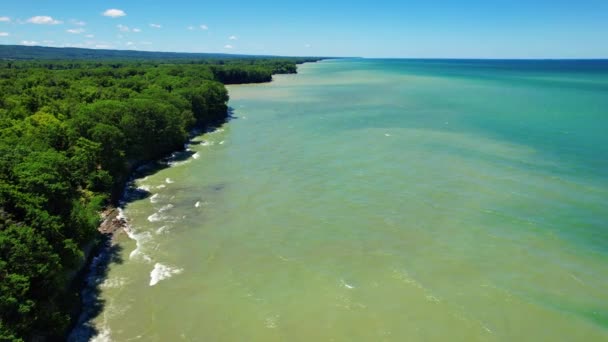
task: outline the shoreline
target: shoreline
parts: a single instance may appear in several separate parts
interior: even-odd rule
[[[132,199],[128,197],[129,190],[134,189],[133,182],[143,170],[156,164],[159,168],[170,167],[166,161],[177,153],[187,151],[189,145],[194,137],[210,133],[214,131],[231,120],[233,111],[229,106],[223,121],[210,124],[206,128],[196,127],[188,134],[188,138],[183,147],[174,151],[167,155],[160,158],[141,162],[132,166],[127,178],[116,189],[120,196],[100,212],[101,222],[97,228],[98,234],[96,241],[92,241],[92,247],[84,251],[85,255],[84,262],[81,269],[77,270],[72,286],[76,289],[80,297],[78,307],[72,316],[72,323],[66,333],[66,340],[75,342],[82,341],[87,341],[103,331],[97,331],[95,326],[89,323],[99,312],[99,285],[102,284],[110,264],[116,258],[115,254],[122,249],[117,240],[123,233],[129,235],[129,228],[128,221],[122,211],[123,207],[132,200],[137,200],[137,198]],[[272,83],[274,78],[268,82],[235,84],[224,84],[227,90],[229,86]],[[319,61],[297,64],[297,68],[302,64],[319,62]],[[152,167],[154,173],[159,171]],[[297,75],[299,70],[292,74]]]
[[[110,264],[120,257],[116,254],[123,249],[117,239],[124,234],[129,236],[129,226],[128,221],[123,212],[123,208],[130,202],[141,198],[136,194],[139,190],[133,186],[135,179],[139,178],[146,169],[154,173],[170,166],[169,162],[178,153],[188,151],[188,146],[194,137],[212,132],[231,119],[232,111],[229,107],[223,122],[217,122],[204,129],[199,127],[191,130],[188,135],[188,140],[184,143],[183,147],[157,159],[144,161],[134,164],[128,173],[128,177],[116,189],[120,195],[100,212],[101,221],[97,228],[98,234],[90,247],[85,249],[85,261],[74,277],[71,287],[75,288],[80,298],[77,309],[73,310],[72,323],[66,333],[66,340],[75,342],[88,341],[93,337],[102,332],[97,330],[95,326],[90,324],[92,318],[96,317],[100,310],[99,295],[99,287],[105,279]]]

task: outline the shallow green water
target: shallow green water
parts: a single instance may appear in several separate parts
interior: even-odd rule
[[[206,143],[189,146],[195,156],[136,182],[154,196],[128,204],[125,211],[131,226],[131,238],[121,239],[123,263],[112,264],[101,289],[105,306],[94,322],[101,333],[96,340],[195,341],[514,341],[608,341],[608,80],[607,62],[490,62],[350,60],[301,65],[299,75],[277,76],[272,84],[229,86],[235,117],[219,131],[196,138]]]

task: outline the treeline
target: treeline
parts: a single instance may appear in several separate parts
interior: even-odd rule
[[[211,59],[211,58],[224,60],[250,58],[247,56],[242,56],[226,54],[198,53],[153,52],[143,51],[115,50],[78,48],[65,48],[38,46],[8,45],[0,45],[0,59],[34,60],[38,61],[46,59],[51,60],[55,60],[68,59],[73,60],[77,59],[82,60],[95,60],[106,61],[114,59],[120,60],[131,59],[137,59],[174,60],[179,59],[183,60],[202,59]]]
[[[272,62],[266,61],[251,61],[248,68],[243,68],[238,64],[230,64],[218,66],[216,65],[212,66],[211,69],[216,79],[225,84],[255,83],[268,82],[272,80],[272,74],[287,74],[296,73],[297,69],[296,65],[292,62],[283,60],[273,60]]]
[[[147,160],[155,159],[182,147],[192,127],[213,125],[226,119],[228,95],[223,83],[269,82],[273,73],[295,72],[295,60],[248,60],[203,60],[172,63],[159,61],[117,62],[58,61],[52,62],[0,62],[0,340],[29,340],[41,336],[53,339],[61,339],[70,323],[66,286],[70,274],[83,260],[83,246],[96,238],[100,210],[112,199],[113,190],[124,182],[133,166]]]
[[[0,45],[0,59],[9,60],[95,60],[103,61],[116,60],[136,60],[193,61],[196,63],[202,62],[233,61],[239,63],[246,60],[259,60],[280,59],[284,57],[272,56],[256,56],[218,53],[191,53],[169,52],[140,51],[128,50],[117,50],[97,49],[35,46],[11,45]],[[305,60],[317,60],[320,58],[314,58],[288,57],[291,62],[302,62]]]

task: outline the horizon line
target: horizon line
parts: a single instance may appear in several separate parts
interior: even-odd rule
[[[63,49],[73,49],[95,51],[112,51],[127,52],[150,53],[183,54],[199,55],[204,54],[224,55],[228,56],[259,57],[282,57],[291,58],[295,57],[306,58],[345,59],[361,59],[378,60],[397,59],[402,60],[406,59],[411,60],[515,60],[530,61],[534,60],[543,61],[564,61],[568,60],[575,61],[580,61],[584,60],[595,61],[608,60],[608,57],[410,57],[375,57],[355,56],[299,55],[283,55],[261,54],[234,53],[220,52],[203,52],[181,51],[138,50],[126,49],[95,48],[87,47],[74,47],[66,46],[60,47],[56,46],[36,45],[10,44],[0,44],[0,46],[11,47],[36,48]]]

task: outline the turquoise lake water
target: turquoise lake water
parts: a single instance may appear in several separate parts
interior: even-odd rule
[[[124,210],[130,225],[130,236],[120,239],[122,263],[112,263],[107,277],[100,286],[104,309],[93,321],[99,332],[95,340],[204,341],[608,341],[608,61],[511,61],[377,60],[326,60],[300,66],[298,75],[277,75],[271,84],[229,86],[234,118],[215,132],[197,137],[189,148],[191,157],[135,182],[151,196],[129,203]]]

